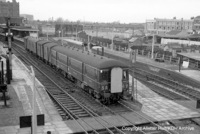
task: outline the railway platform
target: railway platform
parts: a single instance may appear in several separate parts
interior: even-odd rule
[[[96,118],[90,118],[80,119],[77,121],[81,124],[78,125],[76,121],[71,120],[63,121],[56,109],[53,103],[49,97],[42,84],[36,79],[36,114],[45,114],[45,126],[37,126],[37,134],[45,134],[50,131],[54,134],[62,134],[79,132],[83,132],[83,128],[88,131],[95,129],[104,129],[104,126],[110,127],[115,126],[125,126],[133,124],[141,124],[149,122],[149,121],[140,117],[133,113],[125,113],[120,116],[103,116]],[[32,80],[29,69],[13,54],[12,59],[13,80],[12,80],[10,85],[8,85],[8,95],[10,99],[8,101],[8,106],[4,108],[2,100],[0,103],[0,134],[31,134],[31,127],[24,128],[20,128],[19,124],[19,120],[20,116],[28,116],[32,115],[32,96],[33,92],[32,85],[33,85]],[[0,54],[6,54],[7,49],[3,48],[4,44],[0,42]]]
[[[29,74],[29,71],[15,55],[13,55],[12,63],[13,75],[13,79],[9,85],[8,86],[8,93],[7,93],[10,99],[8,100],[7,101],[7,107],[5,107],[3,101],[0,101],[0,134],[30,134],[31,132],[31,128],[20,128],[19,123],[19,117],[22,116],[28,116],[32,114],[32,83],[33,85],[31,78]],[[36,91],[36,113],[39,114],[44,114],[45,116],[45,125],[43,126],[39,126],[37,130],[38,134],[42,134],[48,132],[46,131],[51,131],[56,133],[57,134],[62,132],[62,131],[58,129],[61,128],[62,123],[63,125],[65,124],[62,120],[62,119],[53,105],[53,104],[46,92],[44,88],[39,81],[36,81],[37,90]],[[3,47],[3,43],[0,42],[0,53],[5,55],[6,51]]]
[[[197,109],[195,109],[184,106],[184,103],[182,103],[182,105],[171,100],[165,99],[167,98],[162,97],[141,83],[140,81],[136,80],[135,80],[137,84],[137,100],[143,105],[141,111],[142,112],[152,118],[156,121],[161,121],[179,119],[183,119],[196,117],[200,117],[200,114]],[[130,84],[132,80],[131,76],[130,75]]]
[[[136,59],[136,61],[138,61],[142,63],[151,65],[155,67],[168,69],[169,70],[174,71],[178,73],[182,74],[187,77],[191,78],[196,81],[200,82],[200,71],[187,68],[181,68],[181,70],[179,73],[179,67],[176,65],[168,63],[165,63],[157,62],[151,59],[141,56],[137,56]],[[111,50],[108,48],[104,47],[104,51],[111,54],[122,57],[123,58],[129,59],[130,56],[129,53],[127,53]]]
[[[82,132],[84,127],[87,131],[94,129],[100,129],[104,128],[104,125],[112,127],[112,125],[117,126],[127,126],[131,124],[141,124],[149,122],[149,120],[160,121],[174,119],[178,119],[196,117],[200,116],[198,112],[185,107],[163,98],[159,96],[138,81],[138,100],[143,103],[143,107],[141,112],[137,112],[143,116],[146,116],[146,119],[140,117],[134,113],[124,113],[120,115],[112,116],[104,116],[96,118],[89,118],[79,119],[78,121],[81,125],[81,126],[76,123],[76,121],[62,121],[62,119],[55,108],[51,100],[47,94],[42,84],[36,79],[36,88],[37,86],[36,95],[36,100],[37,104],[36,108],[37,114],[45,114],[45,125],[37,127],[37,134],[45,134],[50,131],[54,134],[62,134],[69,133]],[[31,134],[31,128],[19,128],[19,117],[33,114],[32,113],[32,105],[31,107],[32,99],[32,83],[29,70],[25,67],[23,63],[14,55],[13,56],[12,64],[13,70],[13,79],[10,85],[8,85],[8,93],[10,97],[10,100],[8,100],[8,107],[4,107],[2,102],[0,105],[0,134]],[[0,53],[6,53],[6,50],[2,46],[4,45],[0,42]]]
[[[80,124],[78,125],[76,121],[71,120],[63,121],[56,109],[53,103],[49,97],[42,84],[36,79],[36,114],[45,114],[45,126],[37,126],[37,134],[45,134],[50,131],[54,134],[63,134],[70,133],[83,132],[83,128],[88,131],[95,129],[104,129],[104,126],[108,127],[117,126],[128,126],[132,124],[143,124],[149,122],[148,120],[140,117],[134,113],[125,113],[121,115],[111,116],[103,116],[95,118],[87,118],[77,120]],[[31,134],[31,127],[24,128],[20,128],[19,123],[19,116],[30,116],[32,113],[32,96],[33,92],[32,85],[33,85],[31,75],[30,77],[30,72],[26,66],[14,55],[12,57],[12,61],[13,79],[8,87],[8,95],[10,98],[8,101],[8,106],[4,107],[2,102],[0,100],[0,134]],[[3,43],[0,42],[0,54],[6,54],[6,50],[3,46]],[[151,119],[150,117],[146,116],[146,118]]]

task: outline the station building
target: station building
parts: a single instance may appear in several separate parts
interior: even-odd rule
[[[26,36],[31,36],[37,38],[38,38],[38,31],[39,31],[38,29],[34,29],[30,27],[20,26],[12,26],[11,29],[11,31],[15,37],[22,38]],[[0,25],[0,33],[5,34],[7,31],[7,27],[4,25]]]

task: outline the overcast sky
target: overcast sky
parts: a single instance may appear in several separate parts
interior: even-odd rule
[[[190,19],[190,17],[196,16],[200,15],[200,0],[15,0],[20,3],[20,14],[30,14],[34,15],[34,19],[47,20],[52,17],[56,19],[59,17],[73,21],[81,20],[81,21],[104,22],[109,22],[118,21],[121,23],[127,23],[140,22],[145,23],[146,19],[161,18],[172,18],[176,16],[177,19],[183,18],[186,19]],[[8,0],[6,1],[12,1]]]

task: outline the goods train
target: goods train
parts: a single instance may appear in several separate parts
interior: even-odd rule
[[[44,40],[38,40],[34,38],[30,37],[24,37],[24,45],[26,50],[37,56],[37,57],[58,70],[67,78],[74,82],[80,87],[89,93],[94,97],[102,102],[102,103],[107,104],[115,103],[119,100],[124,97],[128,94],[129,86],[129,66],[126,65],[116,60],[104,57],[85,51],[77,49],[67,46],[62,46],[57,44],[57,43]]]

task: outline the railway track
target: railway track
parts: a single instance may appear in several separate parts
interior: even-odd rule
[[[75,84],[64,77],[60,71],[61,70],[51,69],[53,68],[45,64],[44,63],[44,62],[40,60],[40,62],[35,56],[29,55],[31,56],[30,58],[36,62],[37,62],[37,64],[42,66],[46,73],[50,73],[52,74],[48,77],[51,77],[52,80],[56,81],[56,84],[63,88],[63,90],[70,94],[70,95],[78,100],[79,100],[80,103],[86,106],[92,110],[100,115],[108,115],[112,114],[112,113],[104,108],[104,105],[99,102],[99,101],[95,99],[89,94],[83,90]],[[112,108],[118,109],[119,113],[124,113],[129,112],[131,111],[124,107],[119,105],[116,105]],[[39,81],[43,83],[43,80],[42,79]],[[117,114],[117,110],[115,110],[116,112]],[[21,45],[20,48],[21,50]]]
[[[148,81],[145,75],[142,75],[136,72],[135,74],[135,78],[147,86],[152,90],[158,94],[168,99],[173,100],[188,100],[190,99],[186,96],[178,93],[174,91],[172,91],[174,90],[168,87],[165,87],[164,85],[156,83],[156,82],[150,80],[150,78]]]
[[[36,77],[43,83],[47,83],[47,85],[43,85],[48,88],[53,95],[52,96],[50,92],[50,96],[53,98],[54,102],[57,106],[61,114],[61,116],[65,118],[66,119],[80,119],[86,117],[92,117],[96,119],[94,120],[99,120],[97,117],[100,117],[100,115],[108,115],[112,113],[114,115],[119,115],[126,112],[130,112],[130,111],[134,112],[134,111],[126,106],[127,105],[121,104],[121,103],[109,106],[110,107],[105,106],[98,102],[93,104],[97,107],[102,106],[98,109],[94,110],[94,106],[91,106],[89,109],[87,104],[88,103],[84,98],[88,98],[90,101],[92,97],[89,98],[89,95],[82,90],[78,90],[78,88],[73,86],[68,87],[67,85],[71,85],[73,84],[66,83],[63,85],[63,81],[60,77],[53,75],[55,79],[59,80],[59,82],[55,84],[57,84],[62,83],[61,89],[62,88],[63,88],[64,92],[59,91],[57,88],[57,90],[53,90],[56,88],[49,84],[49,81],[44,80],[44,75],[38,75],[39,77],[40,78]],[[110,127],[109,128],[104,125],[105,129],[99,130],[94,130],[88,133],[126,133],[114,126]],[[74,97],[72,96],[83,96],[84,93],[86,97],[85,97],[84,96],[81,101],[75,101],[78,104],[74,104],[73,100],[74,101],[75,100],[70,98],[68,102],[69,103],[66,103],[66,92],[69,91],[67,92],[71,91],[70,96]],[[75,110],[75,112],[78,108],[84,110],[80,112],[80,110],[74,115],[70,110]],[[141,130],[137,131],[135,129],[135,133],[150,133]],[[172,133],[165,130],[164,129],[162,133]],[[34,63],[38,66],[40,66],[44,67],[39,63]],[[45,66],[44,69],[45,70],[49,72],[49,70]],[[67,112],[63,112],[63,109],[68,109]],[[131,127],[136,127],[135,125],[131,123],[132,124]],[[57,73],[58,75],[57,71],[54,70],[56,74]],[[74,106],[74,108],[69,108],[72,106]],[[33,57],[31,56],[30,58],[32,59]],[[79,107],[77,108],[77,105],[81,107]],[[87,112],[82,112],[85,110]],[[71,88],[74,88],[72,91]],[[78,98],[78,100],[81,99],[81,98]],[[91,102],[94,102],[94,98],[93,101]],[[66,81],[65,78],[64,81]],[[76,93],[76,94],[73,93],[77,92]],[[101,120],[102,123],[102,119],[100,119]],[[24,52],[19,52],[22,53]],[[52,68],[51,71],[52,73]],[[37,72],[36,75],[38,74]],[[67,104],[69,104],[70,102],[70,105]]]
[[[189,85],[185,85],[185,84],[178,81],[175,81],[168,78],[164,78],[164,77],[153,74],[150,72],[148,72],[139,68],[135,67],[135,74],[137,74],[136,78],[142,81],[142,83],[143,83],[151,87],[151,89],[160,95],[171,100],[192,100],[190,99],[196,100],[200,99],[200,89],[196,88],[193,88],[193,87]],[[112,57],[111,55],[112,54],[107,54],[106,56]],[[125,63],[129,62],[127,59],[122,61],[126,62]],[[81,47],[77,46],[76,46],[77,48],[82,49]],[[146,79],[147,77],[149,78],[147,83]],[[117,57],[113,56],[115,58]],[[119,61],[119,58],[118,59]]]
[[[164,85],[162,86],[167,87],[174,91],[175,93],[179,93],[184,95],[193,100],[197,100],[200,99],[200,91],[197,90],[182,84],[175,81],[164,78],[148,72],[143,70],[137,69],[136,68],[135,74],[140,77],[143,77],[141,78],[148,80],[146,81],[150,81],[158,83],[161,85]]]
[[[30,56],[26,54],[26,58],[23,56],[21,56],[22,60],[28,64],[29,66],[31,61],[31,65],[37,65],[33,67],[36,68],[35,73],[37,78],[46,88],[48,93],[53,100],[54,104],[58,109],[58,111],[64,119],[69,120],[80,120],[84,121],[81,119],[88,117],[92,117],[104,127],[104,129],[100,130],[96,130],[86,131],[81,124],[77,121],[77,123],[83,130],[86,133],[96,134],[103,133],[107,134],[108,133],[113,134],[117,133],[121,134],[125,134],[125,133],[113,125],[112,125],[108,127],[105,124],[107,123],[102,119],[97,117],[100,117],[100,115],[94,112],[86,106],[79,102],[80,100],[78,101],[66,91],[64,90],[70,90],[70,92],[72,91],[71,88],[73,88],[76,90],[78,89],[71,83],[66,84],[61,87],[56,83],[48,76],[43,72],[45,72],[49,74],[49,70],[44,67],[43,66],[43,65],[36,62],[34,61],[36,60],[32,60],[33,56],[29,57]],[[25,53],[27,52],[23,51],[16,50],[16,45],[15,48],[14,46],[15,50],[19,54]],[[61,79],[57,76],[53,75],[54,78],[58,80],[57,81],[58,83],[62,83],[63,82],[58,82]],[[87,122],[83,121],[89,126],[90,126]],[[66,89],[61,89],[64,87]],[[86,100],[82,99],[84,103],[84,101]],[[72,86],[67,86],[67,85],[71,85]],[[73,94],[73,93],[74,92],[70,93]],[[40,69],[43,68],[42,70]],[[104,122],[106,123],[101,123]]]
[[[31,65],[34,65],[35,71],[36,76],[39,81],[43,84],[46,89],[46,90],[53,100],[60,104],[61,107],[62,105],[62,109],[65,110],[67,118],[69,118],[69,116],[72,120],[72,115],[75,119],[87,117],[91,117],[91,113],[90,113],[81,105],[77,103],[77,100],[76,100],[69,94],[65,91],[64,91],[62,87],[61,87],[51,78],[47,75],[45,75],[50,73],[40,64],[32,60],[31,59],[31,58],[27,58],[26,61],[26,63],[31,64],[27,62],[30,61],[32,62]],[[24,52],[15,49],[15,51],[17,51],[22,54]],[[26,54],[26,59],[28,56]],[[25,57],[23,60],[25,61]]]

